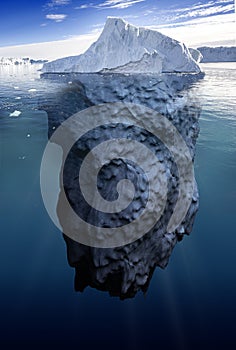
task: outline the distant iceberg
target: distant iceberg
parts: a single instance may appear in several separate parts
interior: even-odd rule
[[[203,57],[201,61],[201,63],[214,62],[236,62],[236,47],[225,47],[221,46],[219,47],[199,47],[198,49],[201,53]]]
[[[120,18],[109,17],[100,36],[96,42],[92,44],[88,50],[84,54],[60,59],[44,64],[43,68],[43,72],[71,72],[86,73],[99,72],[138,73],[199,73],[200,69],[197,61],[201,54],[196,50],[191,51],[182,43],[169,37],[164,35],[157,31],[131,25]]]
[[[28,66],[34,64],[43,64],[47,62],[47,60],[37,60],[31,59],[28,57],[21,58],[11,57],[0,57],[0,66],[19,66],[17,65],[24,66]]]

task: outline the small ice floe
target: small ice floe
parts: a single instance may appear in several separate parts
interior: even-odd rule
[[[70,84],[70,85],[74,83],[71,81],[69,81],[68,84]]]
[[[23,112],[16,110],[14,112],[10,113],[10,115],[8,116],[12,117],[16,117],[21,116],[19,115]]]
[[[20,100],[21,98],[22,97],[18,96],[14,98],[17,100]]]
[[[14,86],[14,89],[17,90],[20,88],[18,86]]]
[[[56,127],[54,126],[52,128],[54,131]]]
[[[36,92],[38,90],[34,88],[32,88],[27,91],[29,92]]]
[[[29,134],[27,134],[26,137],[29,138],[32,136]]]

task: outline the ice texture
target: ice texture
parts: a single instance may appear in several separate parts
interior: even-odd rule
[[[201,53],[198,49],[190,48],[189,47],[189,51],[192,56],[192,57],[198,64],[202,59],[203,58]]]
[[[20,65],[26,66],[34,64],[43,64],[47,62],[47,60],[37,60],[31,59],[27,57],[22,58],[10,57],[0,57],[0,67],[1,65],[6,66],[16,66]]]
[[[98,72],[110,70],[115,72],[138,73],[183,72],[194,73],[198,73],[200,69],[198,64],[195,60],[187,47],[182,43],[169,37],[164,35],[157,31],[141,27],[137,27],[126,22],[120,18],[109,17],[100,36],[96,42],[92,44],[86,52],[77,56],[67,57],[44,64],[43,68],[43,72],[79,72],[83,73]]]
[[[139,290],[146,292],[154,271],[157,266],[164,268],[167,264],[172,251],[178,241],[191,232],[198,207],[198,192],[196,183],[190,207],[184,220],[175,231],[170,233],[165,229],[178,197],[178,174],[171,155],[164,145],[145,130],[141,131],[136,128],[123,125],[114,126],[108,124],[91,131],[75,143],[67,157],[63,175],[64,187],[67,196],[74,211],[88,222],[95,224],[105,222],[106,227],[116,227],[133,220],[135,216],[139,214],[145,204],[145,175],[132,164],[125,164],[122,160],[116,159],[102,169],[98,177],[97,186],[104,198],[112,199],[115,194],[116,183],[119,179],[128,177],[132,178],[137,191],[136,200],[128,211],[105,217],[103,213],[95,211],[82,200],[78,179],[80,167],[86,154],[95,146],[110,138],[123,137],[132,138],[150,148],[164,164],[168,177],[168,196],[166,208],[162,217],[152,230],[136,241],[124,246],[113,248],[94,248],[83,245],[64,235],[67,248],[68,263],[75,269],[75,290],[82,291],[88,286],[108,292],[113,296],[117,296],[122,299],[134,297]],[[61,123],[75,113],[88,107],[102,103],[122,101],[140,104],[162,113],[174,124],[184,139],[194,160],[196,142],[199,131],[198,119],[200,114],[200,108],[194,97],[188,94],[188,87],[203,75],[195,75],[171,74],[151,75],[143,74],[135,75],[113,74],[78,74],[74,73],[60,74],[44,73],[41,78],[59,81],[64,84],[61,92],[49,97],[47,102],[42,101],[41,106],[48,113],[49,131],[49,138]],[[57,208],[57,211],[60,207],[60,196]],[[68,136],[74,130],[68,130]]]
[[[198,49],[201,53],[203,57],[202,58],[201,63],[214,62],[236,62],[236,47],[225,47],[221,46],[219,47],[199,47]]]

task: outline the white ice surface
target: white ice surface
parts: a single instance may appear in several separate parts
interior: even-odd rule
[[[181,72],[196,73],[200,71],[199,66],[186,46],[178,41],[164,35],[154,30],[134,26],[119,18],[115,18],[109,17],[99,38],[85,53],[78,56],[67,57],[44,64],[43,69],[44,72],[79,72],[83,73],[98,72],[106,70],[118,70],[119,72],[132,73],[149,72],[147,73],[168,72]]]

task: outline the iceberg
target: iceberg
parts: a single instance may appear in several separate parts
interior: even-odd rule
[[[236,62],[236,47],[225,47],[221,46],[219,47],[199,47],[198,49],[201,53],[203,57],[201,61],[201,63],[214,62]]]
[[[93,43],[85,53],[77,56],[67,57],[44,64],[42,72],[55,72],[59,73],[64,72],[92,73],[100,72],[139,73],[198,73],[201,71],[195,58],[198,57],[194,49],[194,56],[186,46],[186,45],[159,32],[158,31],[132,25],[120,18],[108,17],[103,30],[97,41]]]
[[[24,66],[29,66],[35,64],[43,64],[47,62],[47,60],[37,60],[31,59],[27,57],[22,58],[8,57],[0,57],[0,66],[19,66],[17,65]]]
[[[78,180],[81,166],[85,157],[93,148],[107,140],[119,138],[134,139],[138,142],[143,144],[154,152],[165,167],[168,178],[168,190],[166,210],[161,219],[146,235],[136,241],[121,247],[109,248],[90,247],[77,242],[63,234],[67,248],[67,257],[69,265],[75,270],[74,287],[76,291],[81,292],[89,286],[106,292],[121,299],[132,298],[140,291],[146,292],[156,267],[166,268],[173,249],[185,236],[191,233],[198,208],[199,198],[196,181],[194,185],[194,191],[188,213],[175,232],[170,233],[167,229],[167,224],[178,199],[178,174],[171,155],[166,147],[151,134],[132,126],[107,124],[96,128],[85,134],[75,143],[66,159],[63,175],[63,181],[60,185],[60,194],[55,209],[59,219],[62,208],[61,203],[61,191],[64,189],[74,211],[87,222],[96,225],[103,222],[105,227],[117,227],[132,220],[136,215],[140,215],[147,196],[145,174],[131,162],[126,163],[120,159],[115,159],[108,163],[99,173],[97,180],[97,186],[103,197],[108,200],[113,200],[117,194],[116,190],[118,181],[126,178],[131,179],[136,191],[136,196],[130,207],[121,212],[114,214],[105,214],[93,208],[83,198]],[[195,146],[199,131],[199,119],[201,108],[195,98],[189,92],[189,88],[204,74],[163,74],[159,75],[137,74],[127,76],[126,74],[70,73],[65,74],[45,73],[40,78],[62,83],[62,90],[55,92],[51,92],[46,101],[40,101],[39,109],[46,111],[48,116],[48,135],[50,139],[59,126],[73,114],[86,109],[92,106],[120,101],[128,104],[132,103],[152,109],[161,113],[173,123],[187,144],[193,161],[195,156]],[[81,226],[76,227],[68,212],[63,210],[68,220],[67,223],[82,233]],[[71,128],[67,128],[68,140],[73,138],[74,124]],[[61,223],[63,233],[65,226]],[[158,185],[154,190],[159,191]],[[116,116],[119,117],[119,109]]]
[[[70,211],[64,210],[61,196],[64,191],[74,212],[86,222],[96,227],[113,228],[125,225],[141,215],[146,204],[148,189],[145,175],[138,163],[130,162],[117,157],[106,163],[97,176],[97,189],[105,200],[114,201],[117,195],[117,184],[120,180],[129,179],[135,187],[135,197],[129,207],[115,213],[104,213],[85,201],[78,179],[81,167],[86,157],[98,146],[105,142],[120,138],[136,141],[152,151],[163,165],[168,180],[168,190],[165,210],[160,220],[142,237],[125,245],[111,247],[87,246],[63,234],[67,248],[68,264],[75,269],[74,289],[81,292],[88,286],[104,291],[121,299],[132,298],[139,291],[146,292],[156,267],[165,268],[176,244],[191,233],[198,208],[199,198],[196,180],[190,197],[191,202],[187,214],[172,233],[168,231],[168,223],[178,199],[179,174],[172,156],[167,147],[151,133],[132,125],[111,122],[100,125],[87,132],[75,142],[68,155],[63,153],[65,165],[59,185],[59,193],[55,206],[56,216],[64,233],[68,227],[82,235],[84,231],[74,221]],[[199,131],[198,121],[201,109],[198,103],[189,91],[190,87],[204,76],[198,65],[201,55],[198,50],[188,48],[183,44],[152,30],[135,27],[118,18],[109,18],[99,39],[82,55],[60,59],[44,65],[41,79],[47,79],[61,83],[62,87],[59,91],[50,93],[50,97],[39,102],[39,109],[48,112],[48,135],[50,139],[60,126],[74,114],[90,107],[102,106],[123,101],[125,113],[130,113],[131,104],[141,107],[149,108],[160,113],[173,124],[187,145],[193,163],[195,155],[195,146]],[[72,123],[66,130],[66,140],[73,140],[75,127]],[[118,118],[122,110],[115,109],[114,116]],[[158,185],[153,187],[154,193],[158,194],[160,189]],[[94,108],[94,120],[99,116]],[[140,120],[145,124],[145,112]],[[137,231],[130,230],[130,235]],[[53,144],[59,144],[54,139]],[[153,217],[152,210],[149,215]],[[86,176],[90,176],[89,170]],[[67,220],[61,220],[62,216]]]
[[[200,63],[203,57],[201,53],[198,49],[190,48],[189,47],[189,51],[192,56],[193,59],[198,63]]]

